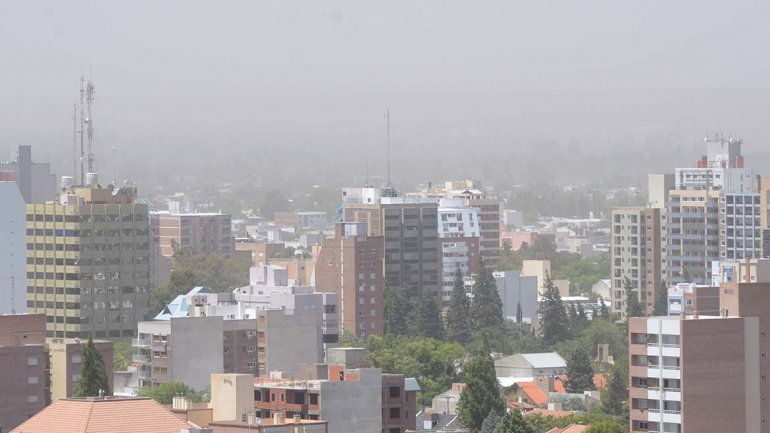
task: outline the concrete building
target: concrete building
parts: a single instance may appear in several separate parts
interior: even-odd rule
[[[334,293],[339,300],[339,312],[341,328],[347,330],[364,339],[371,335],[383,335],[384,278],[383,273],[384,241],[382,236],[368,236],[366,223],[351,223],[341,222],[336,225],[335,237],[324,241],[318,254],[314,269],[315,290],[319,292]]]
[[[533,324],[537,321],[538,299],[537,278],[533,276],[522,276],[519,272],[511,271],[493,273],[499,295],[503,305],[503,314],[506,319],[515,321],[517,317],[517,308],[521,306],[523,322]]]
[[[73,397],[75,385],[79,379],[83,360],[82,352],[84,341],[77,339],[47,338],[47,351],[50,361],[50,401],[54,402],[60,399]],[[109,394],[114,388],[113,366],[114,358],[113,342],[105,340],[94,340],[94,345],[102,356],[109,383]]]
[[[25,228],[25,202],[16,184],[12,182],[0,181],[0,202],[3,210],[0,214],[0,243],[3,247],[0,251],[0,314],[26,313],[26,265],[25,261],[26,253]]]
[[[441,199],[438,212],[439,260],[441,280],[441,294],[440,305],[445,313],[448,309],[456,273],[458,269],[465,275],[470,275],[477,272],[480,258],[480,222],[477,208],[466,207],[462,199]]]
[[[715,274],[711,285],[718,286],[724,282],[754,283],[759,282],[770,282],[770,259],[746,259],[742,260],[726,260],[715,263],[718,267],[711,273]]]
[[[131,187],[113,189],[91,186],[70,188],[62,193],[58,202],[27,205],[26,225],[27,263],[27,312],[47,314],[47,333],[49,337],[111,339],[129,338],[135,335],[136,324],[147,317],[150,280],[150,244],[147,205],[135,203],[136,190]]]
[[[516,210],[503,210],[502,213],[502,217],[501,221],[504,226],[509,229],[520,228],[524,226],[524,216],[523,212]]]
[[[548,277],[554,278],[551,272],[551,264],[549,260],[523,260],[521,274],[523,276],[535,276],[538,292],[541,296],[544,292],[544,285],[547,278]]]
[[[296,379],[290,379],[278,374],[271,378],[257,378],[254,391],[256,416],[268,418],[279,412],[290,418],[297,416],[301,419],[325,420],[329,422],[328,431],[334,433],[404,432],[415,427],[417,385],[414,379],[405,378],[401,375],[383,375],[379,369],[366,368],[364,350],[353,348],[330,349],[328,364],[308,365]]]
[[[0,181],[13,181],[16,183],[25,203],[29,204],[34,203],[43,203],[53,199],[57,191],[56,180],[56,176],[51,173],[51,168],[50,163],[36,163],[32,161],[32,147],[27,145],[23,145],[18,147],[16,158],[12,161],[0,162]]]
[[[720,197],[719,216],[721,238],[720,243],[720,259],[725,260],[736,260],[756,258],[762,257],[762,235],[760,194],[752,192],[727,192]]]
[[[683,314],[691,315],[696,314],[709,316],[710,315],[719,315],[719,286],[700,286],[690,283],[680,283],[676,285],[668,288],[668,304],[667,311],[669,316],[679,316]]]
[[[152,231],[154,244],[159,246],[161,254],[165,257],[173,257],[173,245],[183,248],[190,248],[195,251],[206,254],[218,254],[229,258],[235,252],[234,239],[231,229],[231,218],[230,214],[214,213],[172,213],[168,211],[159,211],[149,213],[150,227]]]
[[[611,257],[612,311],[622,317],[626,309],[626,291],[623,283],[628,279],[647,312],[652,312],[660,290],[663,290],[665,277],[662,254],[660,209],[639,207],[612,208],[611,215],[612,226]],[[668,237],[675,239],[683,237],[681,233],[671,232]]]
[[[566,373],[566,362],[557,352],[549,352],[547,353],[517,354],[502,358],[495,361],[495,368],[497,377],[529,377],[534,378],[538,376],[558,376]]]
[[[314,230],[326,228],[327,223],[327,213],[320,211],[300,211],[296,212],[276,212],[274,218],[275,224],[280,227],[290,227],[299,230]]]
[[[28,419],[44,408],[50,398],[47,356],[45,350],[45,316],[40,314],[32,315],[0,315],[0,386],[0,431],[9,431]]]
[[[420,192],[407,194],[407,196],[416,197],[449,198],[455,198],[462,199],[465,206],[478,209],[480,233],[480,253],[486,265],[491,268],[496,267],[499,261],[501,244],[500,239],[500,201],[497,195],[481,190],[480,185],[470,179],[461,181],[449,181],[435,187],[431,186]]]

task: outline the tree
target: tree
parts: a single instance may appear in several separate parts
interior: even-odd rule
[[[599,299],[600,307],[599,313],[599,317],[604,320],[609,320],[610,318],[609,309],[606,304],[604,298],[600,297]]]
[[[126,371],[131,364],[131,356],[133,349],[130,341],[119,341],[113,344],[113,369],[116,371]]]
[[[443,340],[444,336],[444,331],[440,313],[440,309],[436,300],[436,296],[429,290],[424,290],[418,310],[418,332],[424,337],[439,340]]]
[[[502,417],[496,412],[492,411],[484,420],[478,433],[493,433],[499,422]]]
[[[655,305],[653,311],[653,316],[664,316],[668,315],[668,292],[665,283],[662,283],[661,287],[658,290],[658,294]]]
[[[481,354],[464,363],[463,374],[465,386],[461,394],[457,409],[458,414],[466,427],[473,433],[478,433],[484,420],[491,412],[502,414],[506,404],[500,394],[500,387],[495,374],[494,361],[489,354]]]
[[[588,326],[589,321],[584,308],[580,302],[577,306],[576,324],[576,328],[578,332],[582,331],[584,329]]]
[[[569,321],[558,290],[552,280],[549,274],[546,274],[546,280],[544,284],[545,291],[539,309],[541,320],[541,335],[546,348],[561,341],[568,339],[569,335]]]
[[[339,347],[365,348],[365,341],[364,341],[354,333],[346,329],[343,329],[339,337]]]
[[[86,344],[82,346],[82,361],[80,375],[74,389],[74,397],[93,397],[103,395],[111,395],[109,386],[109,382],[102,355],[96,348],[92,339],[90,337]]]
[[[626,415],[625,405],[628,399],[628,357],[623,357],[616,362],[613,367],[607,385],[602,391],[601,398],[604,411],[611,415],[617,416]]]
[[[463,345],[467,344],[470,338],[471,331],[470,310],[470,302],[465,290],[462,271],[458,268],[455,274],[454,283],[446,316],[446,326],[447,336],[450,341],[455,341]]]
[[[567,363],[567,386],[570,393],[582,393],[587,390],[594,390],[593,378],[594,374],[591,360],[588,354],[582,347],[577,347],[572,353]]]
[[[502,302],[499,296],[496,283],[491,271],[484,264],[482,259],[479,259],[479,271],[473,286],[473,301],[470,308],[470,316],[473,327],[477,330],[483,328],[498,328],[502,327],[504,318],[503,317]]]
[[[585,433],[624,433],[625,431],[624,427],[619,423],[615,421],[600,421],[600,422],[592,424],[585,431]]]
[[[385,300],[384,304],[384,325],[386,334],[397,335],[410,335],[410,329],[409,325],[412,317],[412,306],[406,294],[406,290],[400,287],[386,287],[384,295]]]
[[[626,319],[634,317],[644,317],[644,311],[642,306],[639,300],[638,291],[634,289],[631,280],[627,277],[624,278],[623,286],[626,293]]]
[[[536,433],[535,429],[526,421],[519,410],[514,410],[505,414],[500,420],[495,428],[494,433]]]
[[[161,404],[168,405],[173,404],[173,397],[178,396],[184,397],[193,402],[209,402],[209,395],[208,391],[196,391],[185,384],[181,382],[169,382],[152,387],[145,387],[141,388],[137,391],[138,396],[151,398]]]

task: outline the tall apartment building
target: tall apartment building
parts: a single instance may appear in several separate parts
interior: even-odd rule
[[[24,144],[18,147],[16,159],[8,162],[0,162],[0,181],[14,181],[17,185],[20,192],[26,203],[44,203],[54,198],[57,192],[56,181],[56,176],[51,173],[51,168],[50,163],[36,163],[32,161],[32,147]]]
[[[480,222],[477,208],[465,207],[462,199],[441,199],[438,211],[439,261],[441,280],[441,295],[440,304],[444,313],[448,309],[454,282],[455,275],[458,269],[465,275],[477,272],[480,254]]]
[[[770,176],[760,176],[758,179],[758,184],[757,191],[760,197],[760,224],[762,240],[761,241],[761,257],[766,258],[770,258]]]
[[[25,202],[15,182],[0,181],[0,202],[3,210],[0,214],[0,261],[0,314],[26,313],[26,279]]]
[[[720,199],[719,213],[720,233],[721,237],[720,244],[720,259],[725,260],[758,258],[762,257],[762,235],[760,194],[752,192],[726,192]]]
[[[440,284],[438,258],[437,202],[433,200],[390,198],[381,199],[383,232],[385,253],[385,267],[384,272],[385,282],[388,287],[401,287],[407,290],[411,298],[418,299],[424,291],[428,291],[438,297]]]
[[[711,279],[711,262],[719,260],[720,252],[719,200],[721,193],[717,190],[678,190],[670,191],[669,205],[667,209],[667,222],[666,226],[667,234],[667,283],[671,285],[683,282],[693,282],[697,284],[708,284]]]
[[[764,337],[770,329],[770,282],[751,283],[721,282],[719,288],[719,313],[714,316],[705,316],[695,309],[684,311],[681,316],[639,318],[629,320],[630,392],[630,426],[632,431],[691,432],[712,431],[769,432],[768,423],[770,407],[765,399],[770,389],[766,379],[770,369],[768,354],[770,345]]]
[[[235,252],[234,239],[231,229],[231,218],[230,214],[214,213],[171,213],[167,211],[150,212],[150,225],[153,236],[153,242],[159,246],[161,254],[166,257],[173,256],[173,244],[183,248],[190,248],[198,252],[208,254],[218,254],[229,258]]]
[[[317,256],[314,269],[315,290],[319,292],[335,293],[339,300],[340,323],[343,328],[364,339],[371,335],[383,335],[383,300],[384,280],[383,273],[384,241],[382,236],[368,236],[366,223],[350,223],[342,222],[336,224],[335,237],[324,241]]]
[[[27,283],[27,311],[46,314],[48,337],[71,338],[120,339],[134,336],[137,323],[148,315],[150,243],[147,205],[135,202],[136,190],[130,186],[117,189],[87,186],[70,188],[61,194],[59,201],[42,204],[28,204],[26,213]]]
[[[501,244],[500,243],[500,201],[497,195],[483,191],[473,180],[465,180],[461,181],[449,181],[440,186],[430,186],[425,190],[415,193],[408,193],[407,197],[459,198],[463,200],[465,206],[478,209],[480,233],[480,253],[486,265],[491,268],[496,267],[499,261]]]
[[[663,270],[663,260],[661,256],[661,226],[660,209],[640,207],[613,208],[611,212],[612,228],[611,251],[611,276],[612,308],[613,312],[622,315],[626,308],[626,291],[624,287],[624,282],[627,277],[639,297],[640,302],[645,306],[648,312],[652,312],[660,290],[665,290],[664,286],[665,274]]]
[[[9,431],[28,419],[44,408],[49,401],[49,364],[45,349],[45,317],[41,315],[0,315],[0,380],[0,431]]]

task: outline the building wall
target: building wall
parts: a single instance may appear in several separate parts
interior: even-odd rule
[[[667,284],[671,285],[682,282],[694,282],[698,284],[708,284],[711,280],[711,262],[719,259],[720,249],[719,228],[719,200],[720,192],[712,190],[671,190],[666,223],[667,236]]]
[[[168,257],[173,255],[173,244],[207,254],[217,254],[229,257],[235,252],[234,240],[231,230],[231,216],[227,214],[202,213],[198,214],[173,214],[165,212],[154,212],[151,217],[154,240],[158,243],[162,255]]]
[[[0,214],[0,254],[0,314],[23,313],[27,311],[26,295],[27,287],[25,258],[26,254],[25,229],[25,205],[24,200],[15,182],[0,182],[0,206],[2,210]]]
[[[320,383],[320,410],[319,415],[320,419],[329,421],[328,432],[365,433],[380,432],[382,428],[382,386],[381,371],[377,369],[360,369],[358,381],[325,381]]]
[[[460,269],[463,274],[469,276],[478,272],[480,254],[479,237],[471,237],[443,238],[439,237],[439,261],[441,280],[441,307],[445,314],[448,309],[454,284],[454,280],[457,269]]]
[[[171,331],[169,348],[170,368],[171,377],[173,381],[180,381],[197,390],[202,390],[209,386],[211,374],[223,373],[224,326],[222,317],[195,317],[191,318],[174,318],[170,319]]]
[[[522,314],[523,319],[529,323],[534,323],[533,319],[537,318],[537,310],[538,306],[537,301],[537,278],[533,276],[522,276],[519,272],[511,271],[504,272],[495,272],[494,275],[499,296],[503,304],[503,313],[505,317],[511,320],[515,320],[519,302],[521,302]]]
[[[762,235],[760,194],[754,193],[726,193],[720,198],[719,215],[720,231],[721,235],[720,244],[720,256],[722,260],[738,260],[762,257]]]
[[[272,371],[283,371],[289,374],[295,374],[300,363],[319,363],[323,361],[323,350],[321,320],[321,310],[316,314],[296,314],[290,315],[278,310],[265,311],[266,327],[264,332],[265,338],[265,371],[260,371],[260,375],[265,375]]]
[[[223,369],[225,373],[253,374],[257,374],[258,370],[258,365],[257,320],[253,319],[223,320]]]
[[[550,261],[546,260],[523,260],[522,267],[521,276],[535,276],[537,279],[537,283],[538,293],[542,294],[544,291],[543,287],[545,283],[546,277],[548,274],[552,279]]]
[[[49,338],[47,342],[50,360],[51,392],[51,401],[54,402],[60,399],[74,396],[74,389],[81,372],[83,359],[82,348],[85,341],[70,339]],[[114,392],[114,360],[113,343],[109,341],[95,340],[94,345],[102,356],[110,388],[110,393]]]
[[[147,206],[143,204],[41,204],[27,205],[26,239],[27,243],[27,307],[30,312],[48,315],[47,331],[49,337],[74,338],[120,339],[134,336],[136,323],[147,318],[148,312],[150,269],[149,231]],[[98,191],[92,193],[99,198]]]

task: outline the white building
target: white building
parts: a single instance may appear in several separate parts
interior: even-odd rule
[[[442,285],[441,294],[442,307],[448,307],[454,283],[454,278],[458,269],[465,275],[469,274],[471,268],[478,260],[480,231],[478,209],[465,206],[462,199],[441,199],[437,213],[438,223],[438,232],[440,252]]]
[[[26,240],[25,234],[26,216],[25,202],[15,182],[0,182],[0,234],[0,274],[0,314],[25,313],[26,309]]]

